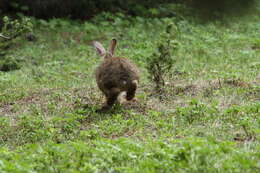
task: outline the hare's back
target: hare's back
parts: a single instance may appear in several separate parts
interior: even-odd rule
[[[104,61],[97,69],[96,74],[97,82],[101,84],[102,83],[108,83],[114,86],[119,86],[123,84],[130,83],[134,80],[139,80],[139,72],[136,66],[131,61],[126,58],[116,57],[112,57],[114,58],[109,58]]]

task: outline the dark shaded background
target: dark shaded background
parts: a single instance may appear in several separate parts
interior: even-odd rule
[[[189,7],[204,14],[210,15],[218,13],[226,13],[235,12],[242,9],[245,9],[253,5],[256,0],[142,0],[78,0],[0,0],[0,15],[9,14],[23,13],[23,14],[45,19],[57,17],[68,17],[74,19],[88,19],[103,11],[116,12],[120,12],[125,13],[131,15],[146,15],[147,9],[152,8],[156,8],[163,4],[168,3],[179,3],[184,4]]]

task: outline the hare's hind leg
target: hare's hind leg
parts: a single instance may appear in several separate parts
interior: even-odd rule
[[[135,96],[136,91],[137,87],[137,83],[135,82],[133,82],[130,86],[127,91],[126,98],[128,101],[132,100]]]
[[[116,88],[113,88],[107,92],[106,92],[105,96],[106,94],[106,105],[103,106],[100,111],[104,111],[108,110],[113,106],[117,99],[119,94],[120,94],[120,90]]]

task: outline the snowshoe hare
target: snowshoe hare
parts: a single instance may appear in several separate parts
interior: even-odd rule
[[[103,62],[97,67],[96,72],[96,81],[99,88],[104,94],[106,97],[106,104],[98,111],[102,112],[110,109],[113,105],[117,99],[120,93],[126,92],[126,98],[128,101],[132,100],[135,96],[135,94],[139,80],[139,71],[135,64],[132,63],[129,59],[121,57],[115,57],[114,54],[117,41],[116,39],[112,39],[110,46],[108,51],[105,50],[101,43],[94,41],[93,44],[96,50],[101,57],[103,57]]]

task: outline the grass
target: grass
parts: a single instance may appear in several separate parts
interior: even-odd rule
[[[21,69],[8,72],[0,72],[0,172],[251,172],[258,172],[260,168],[260,146],[259,142],[260,122],[260,55],[259,46],[260,31],[258,10],[254,13],[238,18],[232,17],[225,21],[214,21],[202,24],[190,19],[177,20],[173,18],[153,18],[129,17],[120,15],[102,14],[90,21],[78,22],[61,19],[55,19],[48,21],[34,20],[35,33],[38,38],[36,42],[30,42],[23,39],[18,40],[9,52],[10,56],[15,57],[21,62]],[[120,42],[115,54],[128,57],[138,65],[142,71],[140,86],[137,93],[138,103],[117,105],[109,112],[105,114],[99,114],[94,111],[104,102],[104,98],[95,85],[94,71],[100,61],[91,45],[91,41],[96,40],[102,41],[107,45],[112,37],[116,37]],[[167,77],[166,85],[167,93],[161,102],[154,93],[152,83],[148,80],[145,68],[148,59],[155,51],[156,42],[160,39],[160,34],[168,21],[175,22],[180,31],[176,37],[179,47],[175,54],[176,62],[170,76]]]

